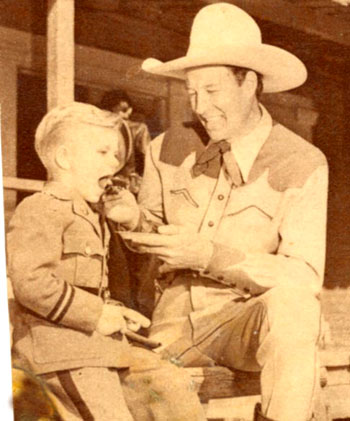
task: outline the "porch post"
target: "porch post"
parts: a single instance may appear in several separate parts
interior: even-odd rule
[[[56,106],[68,103],[74,100],[74,0],[48,0],[47,33],[47,108],[49,110]]]

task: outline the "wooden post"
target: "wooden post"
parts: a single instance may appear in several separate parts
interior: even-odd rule
[[[17,65],[13,62],[5,60],[0,60],[0,103],[1,135],[0,140],[2,152],[2,161],[3,175],[15,177],[17,173],[17,159],[16,161],[17,145],[16,139],[17,137]],[[6,228],[10,218],[15,208],[17,196],[16,191],[5,190],[4,195],[5,224]]]
[[[49,110],[58,105],[62,105],[70,102],[74,100],[74,0],[48,0],[47,45],[47,105]]]

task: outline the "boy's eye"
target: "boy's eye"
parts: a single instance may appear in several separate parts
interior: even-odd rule
[[[104,155],[107,154],[107,150],[98,150],[97,152],[100,154]]]

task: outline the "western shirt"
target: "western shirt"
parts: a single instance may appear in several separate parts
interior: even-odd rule
[[[231,157],[238,163],[243,183],[237,186],[232,183],[223,164],[218,179],[203,174],[192,178],[191,169],[196,160],[197,152],[203,145],[203,137],[198,130],[179,124],[152,141],[146,157],[145,174],[139,197],[143,216],[142,229],[146,231],[159,224],[173,224],[187,227],[189,231],[199,233],[213,244],[214,251],[207,267],[199,271],[191,286],[191,298],[195,312],[223,303],[238,295],[257,295],[277,285],[292,285],[310,288],[317,295],[323,282],[324,269],[328,175],[327,162],[321,151],[280,124],[273,122],[268,112],[262,107],[262,116],[256,128],[247,135],[231,142]],[[209,286],[208,279],[217,282],[219,288]]]

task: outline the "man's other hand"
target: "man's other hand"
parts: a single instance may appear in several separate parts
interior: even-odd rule
[[[196,270],[205,269],[208,265],[213,252],[213,246],[211,242],[197,233],[192,231],[187,227],[174,225],[163,225],[158,228],[158,234],[127,233],[122,237],[136,244],[139,252],[154,254],[166,264],[161,271],[169,271],[177,269],[192,269]]]

